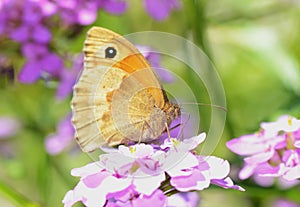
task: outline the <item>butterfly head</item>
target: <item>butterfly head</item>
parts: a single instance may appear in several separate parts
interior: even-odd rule
[[[168,126],[174,119],[177,119],[181,114],[181,110],[179,105],[174,103],[167,102],[165,106],[164,110],[166,114]]]

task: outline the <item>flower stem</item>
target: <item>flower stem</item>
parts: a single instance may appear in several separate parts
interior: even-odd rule
[[[0,182],[0,193],[1,195],[9,200],[17,206],[24,207],[40,207],[40,205],[31,201],[23,195],[22,195],[14,190],[14,189],[1,181]]]
[[[197,45],[201,46],[202,50],[206,53],[207,56],[211,58],[210,51],[207,44],[206,29],[207,31],[207,20],[205,11],[206,5],[206,0],[188,0],[190,1],[186,1],[186,6],[189,16],[189,24],[191,31],[192,29],[194,39]]]
[[[170,196],[171,196],[180,192],[180,191],[177,190],[173,188],[174,189],[171,189],[167,192],[165,192],[165,195],[169,197]]]

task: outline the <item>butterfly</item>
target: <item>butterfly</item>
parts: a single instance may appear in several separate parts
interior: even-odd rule
[[[120,35],[110,30],[99,27],[93,27],[88,31],[84,46],[84,68],[78,80],[73,89],[73,97],[71,102],[71,106],[73,115],[72,120],[75,130],[75,138],[84,152],[90,152],[95,150],[102,146],[106,146],[113,147],[121,144],[138,143],[143,142],[147,143],[157,140],[168,128],[173,120],[179,117],[181,112],[180,108],[177,104],[169,102],[166,93],[163,89],[155,73],[145,58],[136,48],[133,44]]]

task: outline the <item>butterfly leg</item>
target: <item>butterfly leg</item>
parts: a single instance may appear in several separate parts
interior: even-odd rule
[[[171,138],[170,133],[169,127],[167,123],[165,121],[165,125],[168,136],[168,140],[169,139]]]
[[[181,126],[185,125],[182,123],[180,123],[176,125],[171,128],[168,127],[166,123],[166,130],[164,130],[164,134],[166,131],[168,134],[168,138],[172,137],[170,136],[170,132],[180,126]],[[181,130],[180,130],[181,132],[183,131]]]
[[[154,133],[153,129],[147,121],[144,121],[143,123],[141,137],[140,135],[139,142],[137,143],[141,143],[141,141],[142,141],[145,130],[148,129],[148,131],[146,131],[146,137],[143,138],[145,139],[149,139],[149,138],[154,136],[155,135],[155,131]]]
[[[140,144],[142,141],[143,136],[145,128],[145,125],[146,121],[144,121],[142,125],[142,128],[140,136],[138,140],[138,144]]]
[[[150,125],[146,122],[148,121],[143,121],[142,129],[141,134],[138,141],[139,144],[142,142],[143,136],[147,125],[149,129],[150,127]]]

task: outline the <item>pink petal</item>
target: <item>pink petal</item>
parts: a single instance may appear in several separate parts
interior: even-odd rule
[[[186,153],[188,154],[182,153],[175,153],[175,152],[170,155],[167,158],[164,163],[163,169],[172,177],[180,176],[189,175],[191,174],[191,170],[187,170],[199,165],[196,157],[191,153]]]
[[[298,165],[294,167],[289,169],[284,175],[283,177],[287,180],[290,181],[295,180],[300,178],[300,165]]]
[[[215,179],[211,180],[211,183],[215,185],[219,186],[226,189],[234,189],[242,191],[245,191],[245,189],[237,185],[234,185],[233,180],[232,182],[231,178],[228,177],[224,179]]]
[[[243,180],[249,178],[254,172],[257,166],[258,165],[250,165],[246,164],[240,171],[239,174],[239,178]]]
[[[268,151],[257,154],[254,155],[246,158],[244,160],[247,164],[251,164],[254,165],[252,164],[262,163],[267,161],[271,159],[274,154],[275,151],[273,149],[269,149]]]
[[[76,168],[72,169],[71,174],[73,176],[87,177],[87,176],[100,172],[102,169],[103,171],[103,166],[99,163],[101,162],[94,162],[92,163],[91,163],[79,168]]]
[[[109,176],[109,173],[102,171],[103,172],[99,172],[88,176],[82,179],[82,182],[89,188],[95,188],[99,186],[105,178]]]
[[[141,195],[136,199],[132,200],[132,206],[139,207],[151,207],[155,205],[157,207],[162,207],[166,206],[167,200],[167,198],[161,190],[158,189],[154,191],[153,194],[149,195]]]
[[[202,190],[210,185],[210,181],[209,174],[208,172],[203,172],[199,170],[195,169],[194,169],[191,175],[187,176],[183,176],[175,177],[171,178],[170,182],[172,186],[173,186],[178,190],[183,192],[187,192],[193,190]]]
[[[137,144],[129,147],[123,146],[125,145],[120,145],[119,148],[119,152],[124,155],[130,157],[139,158],[146,157],[152,155],[154,151],[152,146],[151,145],[147,145],[143,143],[141,144]]]
[[[160,174],[155,176],[150,176],[146,174],[143,175],[143,177],[136,177],[133,179],[133,183],[137,191],[141,193],[146,195],[150,195],[157,189],[158,189],[161,183],[161,182],[165,180],[165,174],[163,173]]]
[[[226,177],[229,174],[230,168],[229,162],[227,160],[223,160],[223,159],[212,156],[209,156],[207,160],[206,160],[208,163],[210,167],[209,172],[210,170],[210,178],[213,179],[222,179]]]
[[[82,198],[80,196],[76,197],[75,193],[74,195],[74,190],[71,190],[67,192],[62,201],[62,202],[64,205],[64,207],[72,207],[74,203],[75,203],[82,200]]]
[[[254,143],[254,142],[249,140],[249,141],[244,139],[244,140],[240,138],[236,138],[238,139],[234,139],[227,142],[226,145],[230,150],[239,155],[251,155],[266,151],[268,148],[268,146],[264,144],[260,143]],[[258,138],[257,137],[253,137],[254,140]]]

